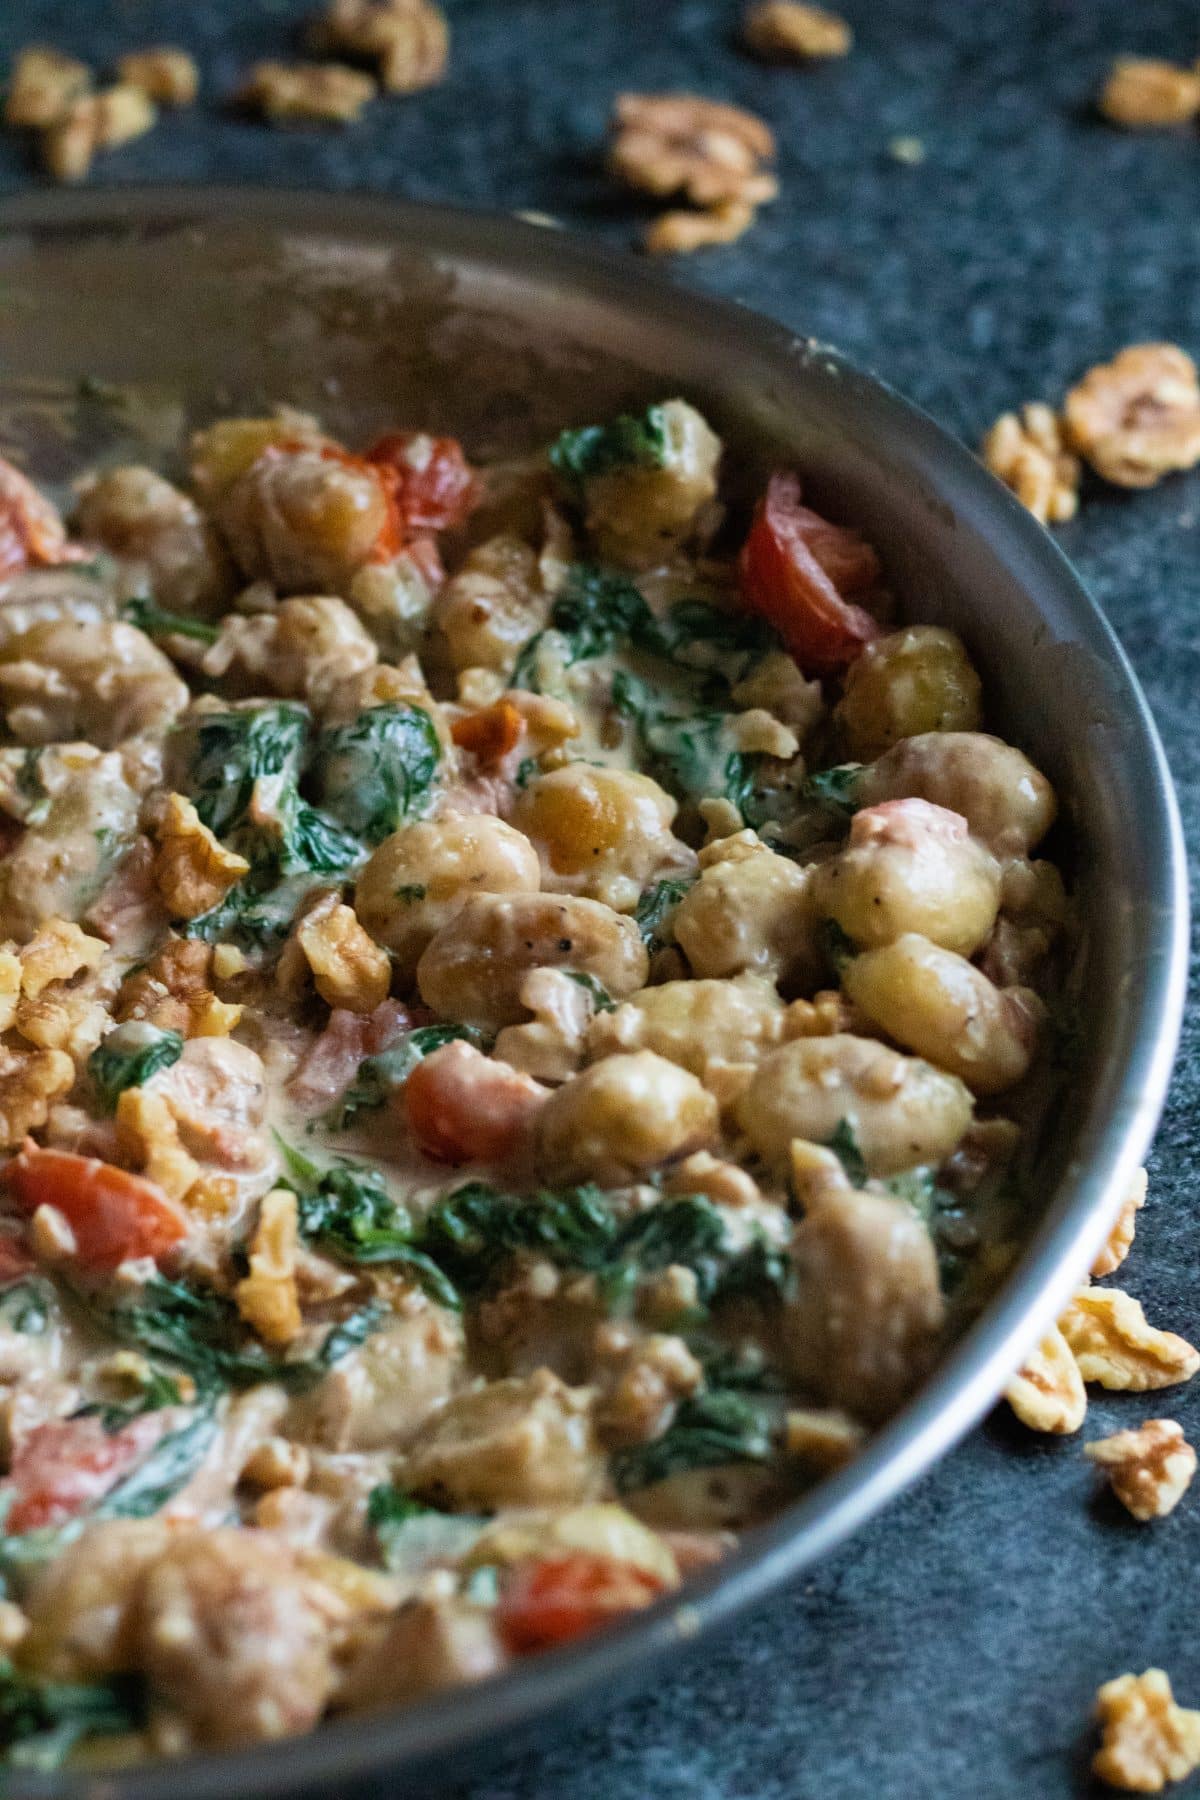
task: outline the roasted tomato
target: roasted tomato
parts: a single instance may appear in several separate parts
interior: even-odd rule
[[[462,523],[476,504],[479,485],[457,439],[435,438],[419,432],[391,433],[378,440],[366,453],[366,460],[379,466],[389,481],[400,522],[406,538],[447,529]]]
[[[482,764],[494,765],[515,748],[521,738],[523,727],[522,715],[510,701],[502,699],[488,707],[462,717],[453,724],[451,734],[455,745],[474,754]]]
[[[664,1591],[665,1584],[658,1576],[631,1563],[591,1552],[576,1552],[561,1557],[536,1560],[517,1565],[501,1592],[496,1623],[507,1649],[520,1653],[556,1647],[596,1630],[625,1613],[648,1606]]]
[[[144,1257],[160,1260],[182,1240],[188,1228],[185,1216],[156,1183],[99,1160],[64,1151],[40,1148],[30,1141],[4,1170],[4,1182],[24,1212],[31,1215],[42,1205],[54,1206],[67,1220],[75,1236],[77,1257],[83,1264],[99,1270],[116,1268],[123,1261]]]
[[[132,1468],[163,1433],[164,1418],[161,1412],[144,1414],[110,1435],[97,1416],[90,1415],[42,1423],[19,1439],[12,1457],[10,1476],[3,1488],[14,1497],[5,1517],[5,1531],[14,1534],[59,1525],[101,1499],[122,1475]]]
[[[62,521],[57,511],[21,472],[0,457],[0,576],[30,565],[49,566],[80,558],[81,552],[68,546]]]
[[[742,595],[747,605],[778,630],[788,650],[807,675],[832,674],[850,664],[883,629],[867,610],[853,602],[877,587],[882,573],[876,553],[856,532],[833,524],[801,504],[800,480],[791,472],[778,472],[771,477],[742,551],[739,566]]]
[[[465,1042],[455,1041],[445,1045],[418,1064],[402,1088],[405,1119],[419,1147],[432,1158],[452,1163],[504,1160],[524,1144],[534,1117],[547,1097],[547,1091],[529,1076],[484,1054]]]

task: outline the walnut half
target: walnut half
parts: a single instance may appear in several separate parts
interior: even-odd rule
[[[1066,449],[1058,419],[1050,407],[1038,402],[1023,406],[1020,415],[1010,412],[1000,416],[984,437],[979,454],[987,467],[1005,483],[1028,510],[1043,524],[1064,522],[1076,515],[1081,471],[1079,460]]]
[[[1126,347],[1110,363],[1094,366],[1067,395],[1061,415],[1070,447],[1084,457],[1102,478],[1120,486],[1136,488],[1153,486],[1165,473],[1193,467],[1200,459],[1200,385],[1193,359],[1174,344],[1146,343]]]
[[[1197,1465],[1196,1451],[1185,1440],[1181,1426],[1176,1421],[1151,1419],[1135,1429],[1122,1431],[1084,1445],[1084,1454],[1106,1472],[1114,1494],[1135,1518],[1144,1521],[1166,1516],[1173,1510],[1191,1481]]]
[[[1024,1361],[1005,1389],[1004,1396],[1020,1421],[1030,1429],[1055,1434],[1068,1434],[1080,1429],[1086,1414],[1087,1401],[1082,1377],[1074,1356],[1061,1331],[1055,1326]]]
[[[1166,1672],[1152,1667],[1139,1676],[1128,1672],[1105,1683],[1096,1694],[1096,1710],[1102,1733],[1102,1746],[1093,1759],[1093,1773],[1106,1784],[1127,1791],[1150,1793],[1161,1791],[1168,1781],[1183,1781],[1200,1763],[1200,1712],[1177,1706]]]
[[[747,12],[743,20],[742,33],[746,46],[768,59],[807,61],[840,57],[848,54],[853,42],[853,33],[845,20],[824,8],[797,0],[759,0]]]
[[[1190,1379],[1200,1367],[1200,1353],[1182,1337],[1149,1325],[1139,1301],[1121,1290],[1088,1287],[1079,1291],[1059,1321],[1059,1328],[1074,1356],[1084,1381],[1120,1391],[1142,1391],[1173,1385]]]

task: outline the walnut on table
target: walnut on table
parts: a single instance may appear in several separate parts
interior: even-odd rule
[[[741,108],[689,94],[624,94],[615,101],[608,163],[612,172],[628,186],[662,199],[681,193],[700,213],[669,212],[649,227],[645,247],[656,253],[691,250],[705,244],[733,241],[752,221],[757,207],[777,196],[777,178],[762,166],[776,154],[773,132],[761,119]]]
[[[1110,1275],[1125,1261],[1135,1237],[1137,1212],[1145,1205],[1148,1181],[1146,1168],[1141,1168],[1137,1172],[1125,1195],[1106,1242],[1093,1263],[1091,1273],[1095,1278]]]
[[[1167,472],[1192,468],[1200,459],[1200,384],[1194,362],[1182,349],[1167,343],[1144,343],[1126,347],[1109,363],[1094,366],[1067,395],[1061,417],[1069,447],[1085,458],[1102,478],[1117,485],[1134,488],[1153,486]]]
[[[448,23],[442,10],[429,0],[333,0],[327,11],[312,22],[308,36],[309,47],[317,54],[359,58],[373,63],[383,90],[395,94],[411,94],[434,86],[444,78],[448,64],[450,36]]]
[[[1103,1741],[1092,1762],[1093,1773],[1105,1784],[1126,1791],[1152,1793],[1161,1791],[1168,1781],[1183,1781],[1200,1763],[1200,1712],[1177,1706],[1167,1674],[1153,1667],[1139,1676],[1128,1672],[1105,1683],[1096,1695],[1096,1709]]]
[[[1197,1464],[1196,1452],[1186,1440],[1181,1427],[1176,1421],[1151,1419],[1135,1429],[1124,1430],[1084,1445],[1084,1455],[1106,1472],[1114,1494],[1135,1518],[1143,1522],[1166,1516],[1173,1510],[1192,1480]]]
[[[850,26],[839,16],[816,5],[804,4],[799,0],[761,0],[748,10],[743,19],[742,34],[746,45],[760,55],[773,59],[809,61],[845,56],[852,47],[853,35]]]
[[[130,53],[122,57],[116,66],[120,82],[140,88],[157,105],[168,107],[185,107],[195,102],[199,89],[200,79],[196,61],[185,51],[174,46],[158,45]]]
[[[1171,127],[1189,123],[1200,111],[1200,73],[1163,60],[1120,56],[1114,62],[1097,101],[1098,111],[1111,123],[1130,130]]]
[[[157,120],[157,107],[142,88],[122,81],[105,90],[76,99],[42,137],[42,154],[47,171],[60,183],[75,183],[85,178],[98,151],[118,147],[148,132]]]
[[[4,124],[13,129],[45,130],[62,118],[73,102],[91,90],[92,74],[88,65],[51,47],[31,45],[19,53],[12,70],[4,112]]]
[[[644,248],[653,255],[686,254],[702,248],[735,242],[754,222],[756,209],[745,201],[728,201],[710,209],[699,211],[679,209],[662,214],[647,227],[643,237]]]
[[[1144,1391],[1188,1381],[1200,1367],[1200,1353],[1182,1337],[1149,1325],[1140,1302],[1120,1289],[1087,1287],[1078,1292],[1059,1321],[1059,1328],[1074,1356],[1083,1379],[1116,1391]]]
[[[1026,1358],[1005,1389],[1004,1396],[1020,1421],[1030,1429],[1059,1435],[1072,1433],[1080,1428],[1086,1415],[1087,1399],[1080,1370],[1069,1345],[1058,1327],[1054,1327]]]
[[[256,65],[238,95],[239,103],[274,124],[308,123],[350,124],[357,121],[367,103],[375,96],[378,87],[372,76],[338,63],[264,61]]]
[[[982,440],[980,455],[986,466],[1004,482],[1040,523],[1062,523],[1076,515],[1082,465],[1066,446],[1058,419],[1051,408],[1039,402],[1023,406],[1019,415],[1011,411],[1000,416]]]

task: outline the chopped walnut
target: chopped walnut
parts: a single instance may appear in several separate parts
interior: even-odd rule
[[[1153,1667],[1139,1676],[1128,1673],[1106,1682],[1097,1692],[1096,1711],[1102,1733],[1102,1747],[1093,1758],[1092,1770],[1105,1784],[1133,1792],[1160,1792],[1168,1781],[1183,1781],[1200,1763],[1200,1712],[1177,1706],[1167,1674]]]
[[[35,999],[21,998],[16,1014],[15,1029],[28,1042],[40,1048],[63,1050],[79,1063],[87,1058],[110,1028],[111,1021],[105,1001],[99,994],[69,987],[61,983],[51,983]]]
[[[157,108],[143,89],[128,83],[120,83],[104,91],[75,100],[64,115],[43,136],[43,158],[48,172],[59,182],[69,183],[84,180],[97,151],[118,147],[148,132],[157,120]]]
[[[805,61],[840,57],[848,54],[853,42],[852,30],[844,19],[818,6],[802,3],[798,0],[761,0],[747,11],[742,24],[743,39],[751,49],[764,57]]]
[[[819,721],[825,709],[820,681],[805,678],[792,658],[782,651],[771,651],[755,664],[749,674],[733,688],[731,697],[736,707],[763,707],[801,738],[805,737]]]
[[[331,1007],[342,1008],[361,1015],[370,1015],[388,996],[392,969],[387,953],[369,936],[352,909],[331,893],[306,913],[295,927],[295,941],[313,976],[317,992]]]
[[[213,948],[199,939],[171,939],[143,966],[126,977],[118,993],[115,1014],[119,1023],[141,1018],[163,1029],[176,1030],[186,1037],[225,1036],[233,1031],[241,1018],[242,1007],[220,1001],[210,987],[213,964]]]
[[[296,1195],[282,1188],[270,1191],[261,1202],[258,1222],[250,1247],[249,1274],[234,1287],[234,1299],[239,1312],[265,1343],[283,1347],[297,1336],[302,1324],[298,1298],[295,1267],[298,1232],[298,1211]]]
[[[1110,122],[1127,129],[1163,128],[1187,124],[1200,112],[1200,73],[1163,60],[1122,57],[1115,59],[1097,103],[1099,111]]]
[[[264,1439],[254,1450],[241,1472],[241,1480],[264,1493],[288,1487],[304,1488],[311,1471],[311,1457],[304,1446],[282,1437],[273,1435]]]
[[[86,64],[53,48],[31,45],[18,55],[10,77],[4,115],[4,123],[14,129],[43,130],[55,124],[67,111],[72,103],[91,88],[93,75]]]
[[[608,1367],[601,1376],[606,1390],[595,1417],[598,1426],[609,1442],[625,1444],[646,1442],[661,1432],[673,1403],[695,1392],[703,1382],[703,1369],[680,1336],[656,1335],[640,1338],[601,1327],[597,1335],[596,1354]]]
[[[193,58],[184,50],[170,46],[156,46],[128,54],[120,59],[117,70],[121,82],[141,89],[156,104],[168,107],[185,107],[195,102],[199,88],[199,71]]]
[[[318,53],[341,55],[373,61],[383,88],[390,93],[410,94],[438,84],[446,73],[449,50],[449,27],[444,13],[430,0],[334,0],[325,14],[313,23],[309,39],[311,48]]]
[[[224,1217],[232,1210],[237,1198],[237,1181],[230,1176],[213,1173],[201,1173],[184,1194],[183,1199],[188,1210],[208,1219]]]
[[[1060,1320],[1059,1327],[1074,1356],[1084,1381],[1093,1381],[1113,1390],[1139,1391],[1173,1385],[1190,1379],[1200,1367],[1200,1353],[1181,1336],[1149,1326],[1140,1303],[1122,1290],[1087,1287],[1079,1291]]]
[[[342,124],[355,123],[377,90],[373,77],[336,63],[302,63],[290,65],[267,60],[256,65],[239,95],[240,103],[272,123],[315,122]]]
[[[760,165],[775,155],[775,141],[769,127],[756,116],[739,108],[688,94],[645,95],[629,93],[619,95],[615,103],[610,168],[628,185],[662,198],[680,191],[697,206],[708,207],[734,200],[756,205],[774,198],[778,187],[773,176],[763,172]]]
[[[16,1015],[21,986],[21,962],[16,952],[9,948],[0,948],[0,1033],[10,1027]]]
[[[28,1133],[45,1125],[52,1103],[70,1090],[75,1080],[75,1066],[70,1056],[57,1049],[16,1050],[0,1044],[0,1148],[9,1149],[17,1147]]]
[[[1080,461],[1066,449],[1060,424],[1052,409],[1041,403],[1030,403],[1021,408],[1021,414],[1004,413],[984,437],[980,453],[985,465],[1007,485],[1027,509],[1043,524],[1064,522],[1076,515],[1081,471]]]
[[[727,726],[730,740],[736,750],[750,754],[761,754],[783,760],[791,760],[799,751],[799,742],[795,734],[763,708],[756,707],[730,715]]]
[[[1154,485],[1165,473],[1190,468],[1200,461],[1200,386],[1194,361],[1178,347],[1163,343],[1146,343],[1125,348],[1110,363],[1094,366],[1066,396],[1062,417],[1069,443],[1103,478],[1119,486],[1138,488]]]
[[[745,200],[730,199],[705,210],[695,211],[680,209],[662,214],[649,225],[643,234],[643,246],[651,255],[689,254],[703,248],[735,242],[754,223],[756,207]]]
[[[1081,1428],[1086,1412],[1087,1402],[1082,1376],[1068,1342],[1059,1328],[1055,1326],[1023,1363],[1004,1390],[1004,1396],[1020,1421],[1032,1430],[1057,1434],[1069,1434]]]
[[[107,946],[103,939],[87,936],[75,922],[52,918],[41,925],[32,939],[19,953],[22,995],[35,1000],[51,983],[67,981],[87,969],[95,969],[106,954]]]
[[[154,882],[171,917],[193,920],[221,902],[230,888],[250,872],[250,863],[243,857],[227,849],[201,819],[192,803],[175,792],[166,797],[155,831],[158,845],[154,868]]]
[[[1173,1510],[1192,1480],[1197,1464],[1196,1452],[1186,1440],[1179,1424],[1170,1420],[1147,1420],[1143,1425],[1085,1444],[1083,1453],[1106,1472],[1115,1495],[1134,1517],[1143,1521],[1166,1516]]]
[[[814,1410],[790,1408],[785,1415],[784,1444],[788,1453],[824,1471],[841,1467],[857,1454],[865,1440],[865,1428],[847,1414],[837,1409]]]
[[[1133,1242],[1136,1229],[1136,1214],[1145,1204],[1148,1182],[1147,1171],[1143,1168],[1138,1170],[1124,1198],[1105,1245],[1093,1263],[1091,1272],[1096,1278],[1110,1275],[1125,1261]]]
[[[181,1142],[178,1124],[165,1096],[144,1087],[129,1087],[118,1096],[115,1120],[117,1145],[120,1154],[134,1164],[173,1200],[182,1201],[201,1178],[200,1167]]]

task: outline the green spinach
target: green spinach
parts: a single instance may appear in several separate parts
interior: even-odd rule
[[[349,724],[328,729],[318,738],[312,766],[315,796],[346,828],[376,846],[402,823],[424,809],[432,788],[442,752],[437,733],[429,714],[416,706],[388,704],[370,708]]]
[[[207,644],[215,642],[219,635],[219,627],[203,620],[162,609],[148,597],[134,596],[122,608],[122,618],[152,637],[176,635]]]
[[[660,783],[678,799],[696,801],[711,797],[725,797],[736,807],[750,825],[761,819],[755,791],[762,758],[733,749],[728,738],[728,714],[718,711],[701,711],[688,715],[673,714],[661,705],[649,683],[625,670],[616,670],[612,684],[613,708],[634,725],[643,757]]]
[[[667,1431],[653,1441],[616,1452],[610,1463],[617,1491],[624,1493],[639,1489],[684,1471],[734,1462],[765,1462],[772,1453],[770,1413],[741,1392],[719,1389],[703,1391],[681,1402]]]
[[[596,424],[563,431],[548,452],[551,464],[576,495],[580,495],[586,482],[594,477],[626,468],[659,468],[664,466],[669,446],[662,406],[652,405],[639,415],[621,414],[605,424]]]
[[[406,1209],[392,1198],[378,1172],[343,1160],[322,1171],[292,1151],[287,1162],[297,1189],[300,1230],[306,1239],[344,1260],[355,1264],[386,1264],[405,1268],[433,1299],[455,1309],[460,1303],[455,1288],[438,1264],[414,1243],[412,1221]]]
[[[315,1355],[302,1361],[276,1357],[250,1336],[232,1301],[214,1291],[155,1274],[144,1286],[138,1299],[105,1309],[102,1321],[113,1334],[192,1374],[203,1393],[275,1381],[291,1391],[303,1391],[317,1384],[335,1363],[376,1329],[383,1316],[379,1306],[368,1304],[331,1329]]]
[[[112,1678],[85,1684],[39,1681],[15,1668],[9,1659],[0,1659],[0,1745],[12,1765],[34,1770],[59,1769],[78,1744],[89,1737],[137,1731],[144,1722],[144,1691],[136,1678]]]
[[[861,805],[860,794],[866,769],[865,765],[857,763],[846,763],[807,775],[802,791],[805,797],[837,817],[847,820]]]
[[[670,920],[677,906],[694,883],[689,878],[666,878],[642,892],[635,909],[634,918],[648,951],[653,954],[673,942],[673,935],[668,935]]]
[[[141,1086],[155,1074],[172,1066],[182,1056],[184,1040],[178,1032],[158,1028],[145,1022],[133,1021],[114,1028],[88,1058],[88,1070],[101,1110],[110,1116],[115,1112],[120,1093],[129,1088]]]
[[[868,1169],[852,1123],[844,1117],[838,1124],[827,1146],[838,1158],[848,1178],[855,1187],[861,1188],[868,1179]]]
[[[593,1009],[596,1013],[611,1012],[617,1010],[617,1003],[599,981],[589,973],[567,969],[562,972],[573,982],[589,994],[593,1003]]]

